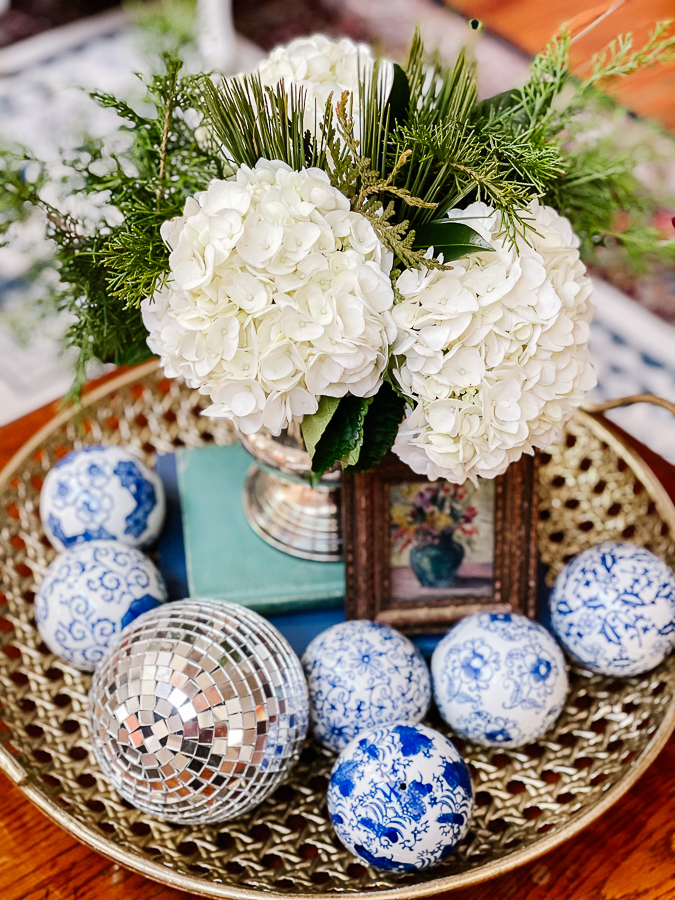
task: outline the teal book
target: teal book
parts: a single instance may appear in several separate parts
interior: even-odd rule
[[[228,600],[239,603],[264,615],[342,608],[344,597],[344,568],[342,563],[325,563],[302,560],[283,553],[269,546],[254,533],[246,521],[242,504],[242,494],[246,474],[253,460],[238,444],[222,447],[181,448],[177,455],[177,472],[183,528],[187,577],[191,596]]]

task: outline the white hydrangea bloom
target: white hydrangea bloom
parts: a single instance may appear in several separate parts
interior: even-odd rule
[[[207,414],[232,419],[244,433],[252,433],[264,426],[276,435],[293,420],[317,411],[319,396],[369,396],[377,392],[396,330],[391,315],[393,292],[389,277],[392,262],[366,218],[351,210],[345,196],[331,185],[325,172],[314,168],[296,172],[283,162],[260,160],[254,169],[242,165],[232,180],[214,180],[207,190],[186,201],[184,215],[163,223],[162,234],[170,249],[170,277],[165,288],[141,305],[150,348],[160,356],[167,376],[180,376],[213,400]]]
[[[316,123],[322,119],[326,103],[331,93],[336,106],[345,90],[353,94],[353,115],[358,126],[359,98],[359,77],[369,76],[372,71],[374,60],[371,49],[365,44],[357,44],[347,38],[334,42],[321,34],[317,35],[295,39],[287,45],[278,47],[264,60],[259,64],[257,71],[264,85],[274,86],[283,78],[287,89],[292,85],[301,86],[306,92],[305,128],[314,134],[316,130]]]
[[[399,332],[394,346],[395,378],[414,404],[398,434],[393,450],[414,470],[432,479],[443,478],[456,483],[502,474],[510,463],[537,447],[545,447],[557,439],[565,423],[596,380],[588,359],[589,324],[592,317],[591,284],[578,252],[579,242],[566,219],[536,201],[529,207],[535,230],[513,247],[501,232],[501,214],[482,203],[475,203],[464,210],[452,210],[448,217],[471,225],[496,251],[475,254],[453,262],[451,270],[406,270],[396,284],[404,299],[392,310]]]

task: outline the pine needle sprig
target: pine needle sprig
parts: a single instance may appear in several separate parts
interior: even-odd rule
[[[176,91],[179,68],[175,63],[168,67],[167,76],[167,87],[164,105],[164,121],[161,144],[159,154],[159,166],[156,208],[159,209],[164,196],[168,142],[175,105],[177,100]]]
[[[287,87],[282,79],[275,87],[263,86],[258,74],[223,79],[217,86],[208,75],[201,78],[196,95],[196,102],[205,115],[225,157],[230,159],[237,165],[255,166],[259,159],[281,160],[296,170],[309,166],[326,168],[326,151],[327,143],[334,131],[332,119],[332,106],[329,99],[324,108],[315,110],[315,140],[305,126],[306,90],[293,84]]]
[[[567,60],[569,39],[564,33],[550,45],[549,52],[558,57],[567,74],[557,80],[559,89],[545,123],[549,144],[559,149],[563,171],[549,181],[541,199],[568,218],[582,242],[581,251],[585,259],[594,260],[597,249],[609,241],[624,247],[626,263],[636,272],[644,272],[653,262],[673,260],[673,244],[649,223],[659,204],[639,182],[634,173],[638,160],[635,151],[627,151],[610,137],[589,137],[589,133],[604,119],[603,132],[607,132],[605,114],[613,101],[599,92],[617,79],[626,77],[646,67],[675,59],[675,35],[672,21],[656,23],[650,37],[636,50],[632,34],[620,36],[592,57],[587,67],[591,71],[584,81],[571,76]],[[623,232],[616,231],[615,224],[618,216],[629,218],[629,227]],[[568,97],[561,96],[563,87],[567,87]]]
[[[338,130],[352,156],[354,176],[357,180],[358,194],[351,207],[356,211],[361,211],[366,201],[375,194],[388,193],[401,199],[409,206],[436,210],[437,204],[423,200],[415,196],[408,190],[394,184],[397,176],[406,164],[412,154],[412,150],[406,149],[399,155],[387,177],[382,177],[378,171],[371,167],[371,160],[361,155],[359,151],[359,141],[355,138],[353,117],[346,111],[350,101],[350,92],[344,92],[337,106],[337,114]]]
[[[507,135],[521,133],[528,136],[530,143],[541,145],[549,140],[562,127],[556,102],[570,80],[569,63],[570,36],[563,30],[561,34],[550,41],[542,53],[535,57],[530,68],[530,77],[523,86],[502,93],[483,101],[476,106],[472,120],[480,132]]]
[[[361,154],[383,178],[391,174],[402,154],[407,154],[408,164],[401,178],[400,167],[391,182],[423,201],[405,214],[413,228],[430,222],[451,208],[480,199],[500,210],[506,231],[514,241],[518,235],[526,235],[530,226],[522,211],[534,199],[542,195],[551,179],[563,172],[559,150],[547,142],[547,129],[539,127],[537,116],[550,107],[558,88],[550,72],[564,69],[564,51],[538,65],[546,70],[545,89],[526,91],[520,100],[525,127],[513,130],[510,112],[500,105],[477,111],[475,62],[464,53],[460,54],[454,66],[448,68],[426,58],[421,37],[416,32],[405,72],[409,94],[405,114],[400,109],[392,126],[393,107],[401,100],[382,102],[382,76],[376,68],[370,80],[363,80],[360,97]],[[396,210],[401,217],[404,209],[400,203]]]
[[[416,120],[428,126],[449,120],[460,122],[467,122],[475,107],[477,95],[477,76],[475,60],[469,58],[464,49],[461,50],[454,66],[449,68],[440,64],[438,60],[428,60],[425,55],[424,45],[418,29],[414,36],[406,68],[410,91],[410,107]]]
[[[597,89],[646,67],[675,57],[675,39],[670,22],[658,23],[645,45],[635,50],[631,34],[619,37],[590,59],[590,76],[580,82],[571,75],[569,61],[570,36],[564,29],[532,63],[530,79],[523,87],[504,93],[478,104],[473,121],[489,155],[500,159],[505,179],[530,187],[535,195],[570,219],[573,228],[581,239],[583,256],[590,260],[608,237],[624,245],[632,268],[641,267],[635,247],[640,247],[646,258],[665,258],[672,251],[655,229],[649,227],[647,207],[656,208],[633,174],[637,160],[630,154],[619,152],[606,141],[587,142],[582,131],[589,128],[589,111],[602,103]],[[626,233],[614,233],[614,222],[617,214],[629,211],[633,223]],[[634,231],[638,236],[635,242],[631,236]]]
[[[483,201],[500,210],[506,231],[513,236],[526,233],[528,227],[521,213],[532,199],[542,194],[552,174],[560,172],[559,154],[554,148],[533,146],[527,134],[509,134],[501,130],[484,134],[468,123],[458,124],[451,122],[430,127],[414,122],[403,130],[403,140],[418,151],[418,164],[409,170],[413,176],[408,188],[436,202],[441,213],[471,200]],[[431,216],[420,215],[414,218],[414,224],[424,224]]]
[[[675,258],[675,240],[666,240],[663,234],[650,223],[656,208],[656,202],[634,176],[635,159],[630,152],[619,152],[608,138],[593,144],[571,148],[567,156],[567,170],[564,176],[552,183],[543,199],[569,219],[581,241],[581,253],[586,260],[593,260],[598,248],[608,244],[623,247],[625,254],[625,262],[637,274],[645,273],[655,262],[671,263]],[[628,219],[628,227],[622,231],[616,228],[618,218]]]

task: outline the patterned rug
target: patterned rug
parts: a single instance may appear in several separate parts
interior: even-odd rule
[[[121,93],[131,98],[141,93],[134,72],[147,70],[139,38],[128,25],[118,25],[108,34],[95,36],[74,47],[52,51],[50,57],[0,79],[0,119],[3,124],[2,141],[24,143],[42,158],[57,161],[59,148],[75,146],[83,133],[103,136],[115,129],[115,115],[94,105],[85,92],[92,89]],[[30,232],[13,248],[0,249],[0,424],[4,424],[65,393],[72,380],[73,355],[61,353],[61,337],[68,323],[58,315],[37,319],[33,301],[38,287],[28,277],[37,257],[45,252],[37,231]],[[593,397],[607,399],[649,391],[675,401],[675,329],[607,283],[596,279],[595,300],[598,311],[592,330],[591,348],[599,383]],[[379,49],[399,57],[404,50],[417,21],[445,56],[452,58],[470,34],[463,20],[429,0],[371,0],[367,5],[348,0],[340,5],[342,16],[332,20],[330,30],[372,39]],[[481,35],[475,49],[482,70],[481,93],[486,96],[519,83],[525,75],[528,63],[521,53],[489,35]],[[615,421],[675,464],[675,420],[664,410],[642,405],[611,414]],[[248,60],[256,56],[247,45]]]

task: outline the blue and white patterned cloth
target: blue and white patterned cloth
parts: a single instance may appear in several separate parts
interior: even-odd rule
[[[328,792],[328,810],[338,837],[349,850],[370,865],[385,870],[412,871],[425,868],[446,858],[469,829],[473,807],[473,794],[468,768],[453,744],[444,736],[425,726],[397,725],[373,729],[351,742],[340,755],[333,769]]]
[[[609,284],[595,279],[593,298],[597,311],[591,330],[591,358],[596,370],[598,385],[588,398],[592,400],[615,399],[639,393],[651,393],[675,402],[675,328],[652,314]],[[670,462],[675,463],[675,417],[666,410],[643,403],[625,409],[613,411],[607,415],[623,428]]]

